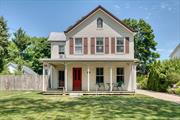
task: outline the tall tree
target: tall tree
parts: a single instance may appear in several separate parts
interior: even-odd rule
[[[26,50],[26,55],[28,56],[25,56],[25,60],[28,61],[29,61],[29,64],[30,62],[32,69],[33,67],[33,70],[39,74],[42,74],[42,63],[38,60],[41,58],[49,58],[50,56],[50,46],[47,40],[47,38],[41,37],[31,37],[31,43]]]
[[[4,70],[3,69],[4,63],[4,58],[5,58],[7,54],[8,40],[9,36],[8,32],[7,23],[1,15],[0,18],[0,71]]]
[[[136,33],[134,40],[135,54],[135,58],[139,59],[139,64],[137,68],[140,74],[141,73],[145,74],[149,71],[149,67],[150,63],[154,62],[160,56],[156,51],[157,42],[155,40],[155,36],[151,27],[147,22],[142,19],[138,20],[128,18],[130,19],[124,19],[123,22],[128,26],[133,29],[137,31],[137,35]]]
[[[30,43],[30,38],[22,28],[20,28],[12,35],[14,35],[14,39],[13,37],[12,40],[16,45],[20,52],[20,55],[23,55],[24,51]]]

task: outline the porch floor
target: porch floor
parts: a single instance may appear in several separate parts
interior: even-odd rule
[[[83,95],[134,95],[135,93],[135,91],[69,91],[55,90],[48,90],[42,93],[45,95],[70,95],[71,93],[75,93]]]

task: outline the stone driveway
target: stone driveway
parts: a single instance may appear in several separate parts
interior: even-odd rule
[[[139,88],[136,92],[136,93],[145,95],[159,99],[168,101],[175,102],[180,104],[180,96],[175,95],[171,94],[164,93],[160,92],[156,92],[147,90],[139,90]]]

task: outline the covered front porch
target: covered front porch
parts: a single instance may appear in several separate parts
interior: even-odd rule
[[[48,81],[48,85],[44,87],[43,91],[62,91],[62,93],[66,92],[67,93],[82,93],[86,94],[105,93],[115,93],[115,94],[119,92],[135,92],[136,88],[136,64],[132,61],[105,61],[107,60],[101,61],[89,61],[91,60],[85,61],[81,61],[63,60],[65,61],[59,60],[44,60],[43,63],[43,75],[48,75],[49,79]]]

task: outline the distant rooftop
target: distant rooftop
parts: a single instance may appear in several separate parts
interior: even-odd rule
[[[66,41],[66,37],[64,33],[65,32],[51,32],[49,36],[48,41]]]

